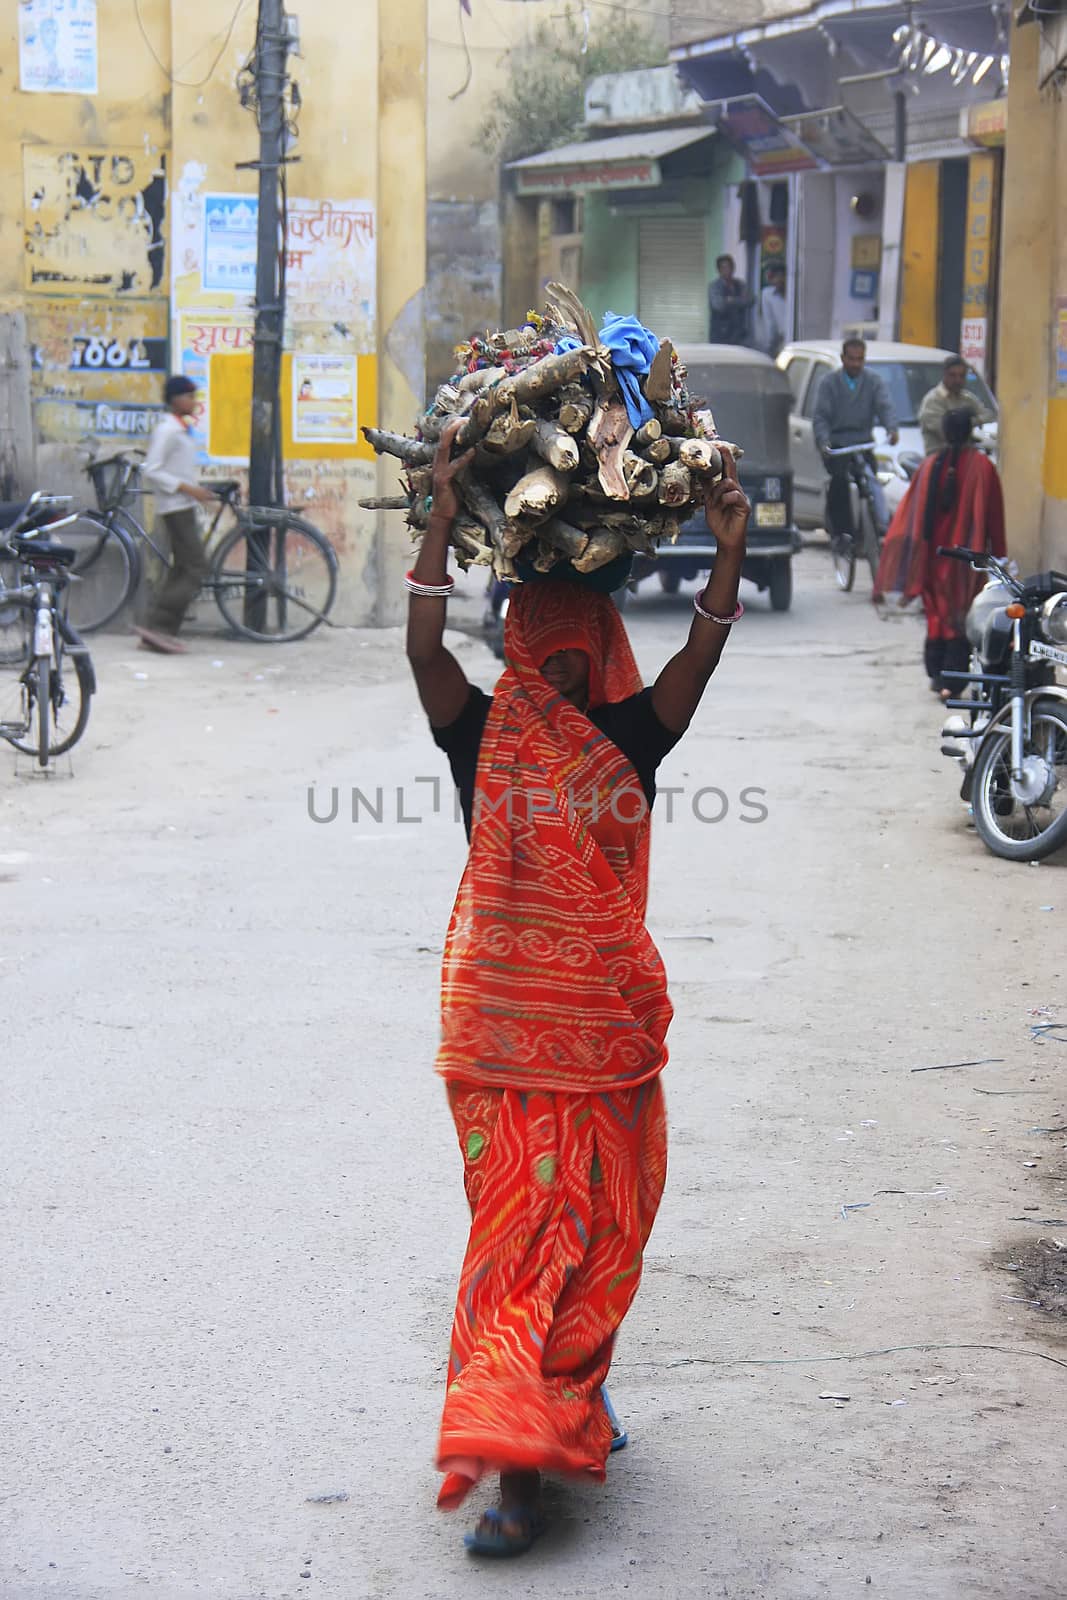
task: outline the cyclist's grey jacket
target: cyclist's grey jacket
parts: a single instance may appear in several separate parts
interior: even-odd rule
[[[821,450],[828,446],[836,448],[862,443],[871,439],[874,425],[878,421],[889,433],[897,429],[897,421],[887,387],[880,377],[865,367],[851,389],[844,368],[824,376],[819,388],[813,422],[815,442]]]
[[[153,490],[157,515],[165,515],[194,508],[196,502],[178,489],[181,483],[196,483],[199,475],[196,445],[190,433],[174,413],[168,412],[154,429],[141,473]]]

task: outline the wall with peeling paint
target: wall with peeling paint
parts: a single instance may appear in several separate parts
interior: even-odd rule
[[[8,357],[0,374],[0,480],[29,489],[39,473],[54,487],[86,486],[76,446],[86,435],[107,446],[143,445],[157,414],[164,372],[186,367],[202,386],[205,408],[199,433],[203,461],[239,475],[248,455],[253,269],[247,201],[255,205],[257,174],[237,167],[259,154],[255,120],[239,103],[235,80],[254,43],[256,0],[245,0],[231,35],[231,0],[140,0],[141,29],[130,0],[97,0],[98,82],[96,94],[21,91],[16,6],[7,6],[0,27],[0,340]],[[356,502],[396,476],[378,465],[355,425],[383,420],[378,349],[397,376],[405,414],[391,421],[409,427],[423,387],[424,208],[413,225],[405,210],[425,187],[425,0],[299,0],[300,52],[290,62],[304,101],[289,180],[287,352],[283,377],[288,495],[333,539],[343,564],[338,620],[361,623],[385,618],[382,576],[396,565],[380,547],[408,546],[399,520],[361,511]],[[394,116],[390,152],[380,148],[391,107],[409,105],[411,85],[395,83],[379,39],[403,12],[407,73],[417,85],[417,114]],[[328,372],[320,407],[309,411],[319,373]],[[386,268],[379,243],[388,228],[395,245]],[[19,431],[10,420],[30,408],[33,428]],[[338,372],[347,398],[336,400]]]

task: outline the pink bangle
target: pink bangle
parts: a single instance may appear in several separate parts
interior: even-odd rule
[[[694,608],[698,615],[721,626],[729,626],[740,620],[744,614],[743,604],[739,601],[733,614],[729,616],[719,616],[709,612],[700,604],[700,595],[694,596]]]

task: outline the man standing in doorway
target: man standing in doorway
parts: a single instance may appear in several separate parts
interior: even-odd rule
[[[709,339],[710,343],[745,344],[748,331],[748,312],[754,300],[743,280],[736,277],[736,265],[733,256],[725,254],[718,257],[716,263],[717,277],[709,286]]]
[[[197,504],[216,504],[217,495],[197,483],[198,466],[196,448],[191,436],[192,420],[197,404],[197,387],[188,377],[177,375],[167,378],[163,394],[168,411],[154,430],[141,473],[154,494],[158,522],[168,537],[172,565],[151,600],[144,626],[134,628],[141,638],[140,648],[171,654],[186,653],[187,647],[176,637],[189,605],[199,590],[208,566],[195,510]]]
[[[973,413],[976,423],[983,424],[993,420],[992,415],[967,385],[969,370],[966,362],[960,356],[951,356],[944,361],[942,381],[924,396],[919,411],[919,421],[922,432],[925,453],[929,455],[944,448],[943,420],[949,411],[965,409]]]
[[[891,445],[896,445],[899,437],[896,417],[885,382],[865,366],[867,344],[860,338],[845,339],[842,349],[842,367],[821,379],[813,420],[814,437],[830,475],[828,510],[832,534],[854,536],[851,507],[849,457],[834,458],[827,452],[871,441],[876,422],[886,430]],[[887,522],[884,494],[874,472],[873,460],[869,455],[867,461],[880,535],[884,534]]]
[[[787,337],[787,306],[785,294],[786,275],[784,266],[776,261],[768,267],[766,273],[766,283],[760,294],[760,346],[771,359],[775,359],[785,344]]]

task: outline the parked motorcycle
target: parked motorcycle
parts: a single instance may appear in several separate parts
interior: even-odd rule
[[[990,580],[974,599],[966,619],[966,634],[972,648],[971,671],[943,673],[963,686],[960,696],[946,703],[955,713],[944,725],[942,753],[957,760],[964,770],[960,797],[971,804],[976,830],[989,851],[1007,860],[1030,861],[1045,857],[1067,843],[1067,689],[1056,683],[1056,666],[1067,668],[1067,575],[1052,571],[1019,581],[998,558],[965,550],[940,548],[937,554],[968,562],[975,570],[990,573]]]

